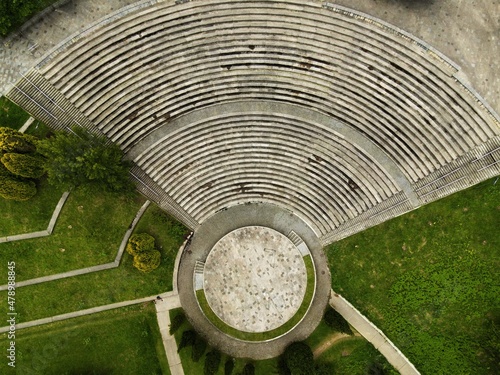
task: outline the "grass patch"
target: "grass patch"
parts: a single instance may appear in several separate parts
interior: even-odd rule
[[[0,127],[7,127],[19,130],[29,118],[31,116],[21,108],[6,98],[3,95],[0,99]]]
[[[149,374],[170,374],[157,322],[155,309],[153,303],[148,303],[104,312],[69,320],[21,330],[16,332],[16,369],[6,370],[2,374],[59,374],[63,375],[78,374],[115,374],[126,375]],[[6,334],[2,334],[0,342],[3,348],[8,348]],[[9,369],[5,364],[4,368]]]
[[[465,374],[490,374],[498,371],[498,351],[494,349],[498,339],[494,322],[499,320],[500,280],[498,270],[500,266],[500,232],[500,184],[494,185],[491,179],[462,192],[453,195],[331,245],[326,250],[331,267],[333,289],[342,294],[381,329],[409,358],[422,373]]]
[[[0,244],[0,262],[16,261],[17,281],[29,279],[110,262],[114,260],[123,236],[144,200],[140,197],[132,198],[126,196],[88,189],[75,189],[70,195],[63,209],[51,236],[41,238]],[[35,208],[39,212],[44,209],[48,210],[43,216],[43,224],[41,229],[48,224],[47,218],[51,216],[55,206],[54,202],[56,197],[54,195],[50,204],[41,201],[36,205],[31,206],[30,200],[25,204],[11,205],[10,217],[6,221],[10,233],[15,234],[19,233],[19,222],[25,221],[30,222],[35,215]],[[18,207],[23,208],[21,212],[14,210]],[[55,190],[48,186],[47,190]],[[42,189],[41,194],[45,194]]]
[[[0,221],[2,224],[0,228],[0,237],[38,231],[47,229],[52,214],[58,202],[62,195],[62,191],[49,185],[44,178],[38,184],[38,193],[30,200],[21,202],[0,198]],[[4,246],[0,245],[1,252],[4,252]]]
[[[312,259],[310,255],[307,255],[303,257],[307,274],[307,282],[306,289],[302,303],[296,313],[284,324],[272,330],[264,332],[244,332],[230,326],[221,320],[213,311],[210,307],[207,300],[203,289],[197,290],[196,294],[199,305],[205,315],[213,325],[223,332],[238,339],[248,341],[262,341],[272,339],[282,335],[290,330],[298,324],[307,312],[313,298],[316,284],[315,280],[315,271]]]

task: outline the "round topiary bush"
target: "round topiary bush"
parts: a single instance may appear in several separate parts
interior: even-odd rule
[[[294,342],[287,347],[283,355],[285,363],[289,370],[292,375],[303,375],[314,374],[314,361],[313,354],[311,349],[306,343],[302,342]]]
[[[27,134],[22,133],[14,129],[9,128],[5,127],[0,127],[0,153],[34,153],[36,150],[36,146],[37,138]]]
[[[4,175],[0,175],[0,196],[6,199],[20,201],[25,201],[31,198],[35,195],[37,191],[35,183],[32,181],[25,181]]]
[[[43,165],[43,161],[38,157],[31,156],[27,154],[9,153],[5,153],[0,160],[7,169],[12,173],[19,176],[27,178],[40,178],[44,173]]]
[[[133,234],[130,238],[127,245],[126,249],[129,254],[133,256],[136,256],[142,253],[154,250],[155,248],[155,238],[150,235],[146,233],[142,233],[138,234]]]
[[[161,260],[161,255],[159,251],[155,250],[152,250],[140,253],[134,257],[133,265],[138,269],[143,272],[147,273],[152,271],[157,268],[160,264]]]

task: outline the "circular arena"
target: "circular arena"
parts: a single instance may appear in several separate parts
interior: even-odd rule
[[[329,295],[329,274],[321,247],[499,174],[500,170],[500,117],[469,84],[459,66],[429,44],[394,26],[372,16],[330,2],[285,0],[267,1],[224,0],[162,1],[142,1],[124,8],[65,40],[44,57],[9,90],[6,96],[55,129],[67,129],[75,124],[104,135],[121,147],[134,165],[131,175],[141,192],[194,231],[192,242],[180,261],[178,281],[181,302],[194,326],[200,328],[211,343],[236,356],[267,358],[278,354],[290,342],[307,337],[320,320]],[[249,226],[270,228],[298,247],[290,235],[292,230],[309,248],[317,278],[311,303],[300,318],[283,334],[257,343],[228,335],[217,329],[202,310],[196,292],[210,286],[210,252],[219,240],[237,229]],[[223,299],[207,297],[214,313],[236,329],[247,317],[227,317],[214,305]],[[273,331],[279,323],[259,324],[255,321],[254,331]],[[301,302],[295,301],[287,307],[291,318]],[[264,297],[261,287],[253,302]]]

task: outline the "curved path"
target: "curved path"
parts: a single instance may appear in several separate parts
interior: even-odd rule
[[[305,339],[316,327],[322,318],[330,293],[330,276],[326,258],[319,242],[313,231],[296,216],[276,206],[259,204],[248,204],[230,208],[215,215],[204,223],[195,233],[188,249],[183,252],[179,267],[177,283],[181,304],[189,320],[200,334],[206,338],[209,343],[224,352],[236,357],[246,357],[256,359],[271,358],[281,354],[285,347],[292,342]],[[194,275],[197,262],[203,262],[212,248],[221,237],[235,229],[253,225],[269,227],[287,236],[291,230],[298,234],[307,245],[311,253],[316,269],[317,282],[315,295],[308,312],[301,322],[285,335],[266,342],[250,342],[238,340],[230,337],[215,328],[200,310],[194,292]]]

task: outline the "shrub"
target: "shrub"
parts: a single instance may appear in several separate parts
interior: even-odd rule
[[[12,173],[19,176],[27,178],[40,178],[44,173],[43,164],[43,160],[37,157],[31,156],[26,154],[12,153],[6,153],[0,160],[7,169]]]
[[[336,331],[348,334],[353,336],[353,333],[347,321],[343,317],[342,315],[332,308],[328,308],[324,315],[324,319],[326,324],[332,329]]]
[[[24,201],[28,200],[34,196],[37,191],[35,183],[33,181],[16,179],[15,177],[10,177],[3,174],[0,178],[0,196],[6,199],[20,201]]]
[[[284,354],[283,354],[286,365],[290,371],[291,375],[303,375],[314,374],[314,361],[313,354],[310,348],[306,343],[302,342],[296,342],[289,345],[285,350]]]
[[[205,340],[199,336],[197,336],[194,344],[192,349],[192,353],[191,359],[192,357],[193,362],[198,362],[204,354],[207,347],[207,344]]]
[[[232,373],[234,369],[235,363],[234,365],[234,360],[231,358],[230,358],[226,360],[224,368],[224,375],[232,375]]]
[[[178,352],[184,348],[187,347],[194,345],[194,343],[196,339],[196,332],[193,330],[188,330],[183,332],[178,348]]]
[[[139,254],[134,257],[133,265],[138,269],[143,272],[147,273],[152,271],[157,268],[160,264],[161,260],[161,255],[159,251],[155,250],[150,250],[152,251],[147,251]]]
[[[179,313],[172,318],[169,330],[169,334],[172,335],[174,335],[178,330],[181,326],[185,319],[185,315],[183,313]]]
[[[251,363],[247,363],[243,369],[242,374],[243,375],[255,375],[255,368],[253,364]]]
[[[135,256],[145,252],[155,250],[155,238],[150,235],[146,233],[141,233],[139,234],[133,234],[129,239],[126,249],[130,255]]]
[[[220,365],[221,359],[221,353],[216,350],[215,350],[208,352],[205,359],[204,370],[204,374],[207,375],[212,375],[216,373],[217,372]]]
[[[5,127],[0,127],[0,153],[34,153],[36,150],[35,144],[37,143],[37,139],[30,135],[22,133],[14,129]]]

